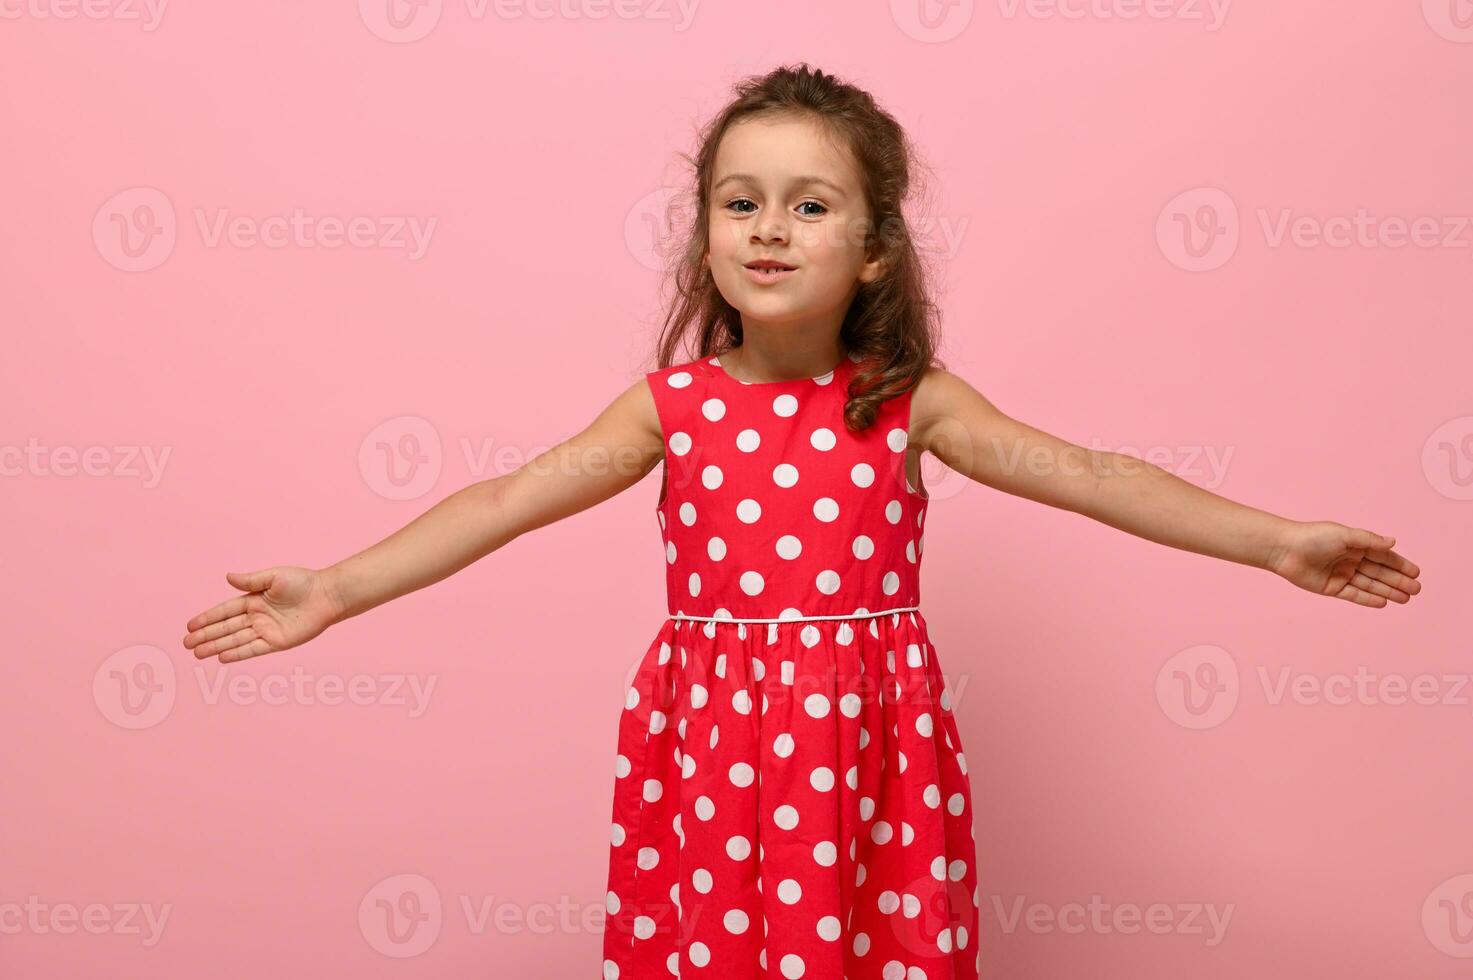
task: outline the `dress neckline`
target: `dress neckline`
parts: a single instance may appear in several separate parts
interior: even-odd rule
[[[719,362],[719,355],[713,355],[706,358],[707,363],[714,367],[719,374],[731,382],[748,387],[762,387],[804,385],[817,382],[823,384],[825,378],[836,380],[847,364],[853,364],[850,354],[846,352],[834,367],[818,375],[803,378],[783,379],[768,381],[747,381],[736,377],[728,372]]]

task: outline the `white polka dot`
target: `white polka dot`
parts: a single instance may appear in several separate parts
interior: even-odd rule
[[[885,515],[887,519],[891,524],[895,524],[900,521],[902,514],[901,503],[897,500],[891,500],[887,505],[885,511]]]
[[[834,916],[823,916],[817,924],[817,931],[820,938],[826,941],[835,941],[841,936],[841,927],[840,920]]]
[[[933,722],[930,713],[923,713],[916,718],[915,726],[918,732],[921,736],[929,738],[933,733]]]
[[[871,836],[873,841],[877,844],[884,844],[889,842],[893,836],[893,829],[887,821],[881,820],[875,823],[871,830]]]
[[[960,793],[954,793],[948,798],[947,805],[948,812],[954,815],[960,815],[964,809],[964,796]]]
[[[888,447],[894,452],[903,452],[907,448],[908,442],[908,435],[905,429],[899,428],[892,428],[887,434],[886,439]]]
[[[868,934],[862,932],[855,935],[853,943],[853,949],[856,956],[863,956],[867,954],[870,948],[871,943]]]
[[[778,807],[774,813],[774,823],[783,830],[791,830],[799,824],[799,814],[795,807],[786,804]]]
[[[633,769],[629,759],[624,754],[620,753],[616,756],[616,762],[615,771],[618,778],[627,777]]]
[[[713,561],[719,561],[724,559],[727,553],[727,546],[724,540],[719,537],[713,537],[708,540],[707,547],[708,557]]]
[[[735,934],[742,934],[749,928],[749,918],[743,910],[733,909],[724,914],[723,923],[728,932]]]
[[[790,417],[795,414],[798,408],[798,403],[796,397],[790,394],[783,394],[776,397],[772,403],[772,411],[780,417]]]
[[[837,848],[833,842],[824,841],[814,846],[814,859],[820,866],[831,867],[837,862]]]
[[[813,431],[810,437],[810,444],[819,451],[828,451],[834,448],[837,441],[834,432],[826,427],[821,427]]]
[[[709,871],[703,868],[697,868],[692,875],[692,883],[694,888],[702,894],[706,894],[710,893],[714,885],[714,881],[713,877]]]
[[[855,537],[852,543],[852,552],[856,558],[863,560],[867,559],[873,556],[875,549],[874,541],[866,535],[861,534]]]
[[[825,595],[832,595],[840,589],[840,578],[836,570],[826,569],[817,576],[815,583],[817,589]]]
[[[812,718],[819,719],[826,717],[830,710],[830,702],[824,694],[818,693],[812,693],[804,701],[804,709]]]
[[[701,584],[700,574],[693,571],[689,577],[689,592],[692,597],[698,596],[700,592]]]
[[[684,456],[690,451],[693,445],[693,441],[690,435],[684,432],[677,431],[671,435],[668,441],[669,450],[676,456]]]
[[[666,553],[667,563],[674,565],[677,557],[677,551],[675,542],[671,541],[667,543]]]
[[[825,767],[820,767],[813,770],[809,777],[810,784],[816,791],[823,792],[831,791],[835,784],[835,776],[832,769]]]
[[[710,398],[703,402],[701,408],[703,416],[710,421],[718,421],[723,418],[726,413],[726,407],[723,401],[718,398]]]
[[[704,943],[698,942],[692,942],[688,948],[688,955],[693,965],[700,967],[704,967],[708,965],[711,958],[709,949]]]
[[[633,926],[633,931],[636,938],[642,940],[647,939],[654,935],[655,929],[655,924],[653,919],[647,916],[637,916],[634,921]]]
[[[655,868],[659,862],[659,855],[657,850],[652,847],[643,847],[638,850],[637,854],[636,863],[639,868],[643,870],[649,870]]]
[[[882,580],[881,588],[885,595],[894,595],[899,587],[899,577],[894,571],[886,573]]]
[[[781,758],[788,758],[794,750],[795,744],[793,736],[789,733],[781,733],[774,739],[773,748],[774,754]],[[784,669],[788,670],[791,666],[791,661],[784,662]]]
[[[772,476],[775,484],[784,488],[790,488],[798,482],[799,473],[796,467],[787,463],[783,463],[774,468]]]
[[[856,694],[851,692],[842,697],[839,704],[841,713],[845,716],[852,719],[859,715],[862,707],[862,699]]]
[[[702,469],[701,477],[703,486],[707,489],[714,490],[719,488],[724,481],[724,475],[721,469],[715,465],[707,465]]]
[[[690,702],[692,708],[697,709],[704,707],[708,700],[709,694],[706,688],[700,684],[692,684],[690,691]]]
[[[964,860],[957,859],[951,862],[947,870],[949,878],[953,881],[961,881],[965,876],[967,866]]]
[[[754,523],[761,517],[761,508],[757,501],[750,498],[745,498],[738,503],[736,510],[737,518],[748,525]]]
[[[796,880],[790,878],[778,883],[777,894],[780,900],[786,904],[796,904],[802,897],[802,888]]]
[[[760,435],[756,430],[748,428],[741,431],[738,435],[736,441],[737,446],[741,451],[749,453],[755,451],[760,445]]]
[[[815,501],[813,507],[813,513],[818,520],[828,523],[836,520],[839,514],[839,506],[837,501],[830,497],[822,497]]]
[[[699,820],[708,821],[714,816],[715,810],[714,802],[707,795],[701,795],[696,801],[694,808],[696,814]]]
[[[730,837],[726,843],[726,851],[729,857],[735,860],[744,860],[751,855],[751,843],[743,836],[737,835]]]
[[[734,710],[741,714],[745,715],[751,712],[752,704],[750,692],[744,689],[736,691],[732,698],[732,705]]]
[[[923,791],[922,798],[928,807],[935,809],[940,805],[940,791],[936,784],[928,784]]]
[[[646,802],[656,802],[663,796],[663,784],[657,779],[646,779],[643,786],[643,797]]]
[[[881,912],[888,915],[894,912],[899,908],[900,900],[896,892],[886,889],[878,896],[877,907]]]
[[[754,779],[754,770],[750,764],[743,762],[739,762],[732,765],[729,770],[729,778],[733,785],[743,788],[751,785]]]
[[[626,841],[626,832],[622,826],[615,822],[611,827],[611,836],[610,834],[611,843],[615,846],[620,846]]]
[[[779,966],[783,977],[787,980],[799,980],[804,976],[806,968],[803,959],[796,954],[787,954],[782,957]]]
[[[788,560],[796,559],[802,551],[801,541],[796,537],[789,534],[779,538],[776,544],[776,550],[779,557]]]
[[[866,488],[872,485],[875,479],[875,472],[872,466],[866,463],[858,463],[851,470],[851,479],[855,485],[862,488]]]

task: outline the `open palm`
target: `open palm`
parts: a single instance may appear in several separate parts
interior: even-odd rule
[[[1417,577],[1420,570],[1416,565],[1392,550],[1396,539],[1334,522],[1306,522],[1293,527],[1270,565],[1271,570],[1297,586],[1320,595],[1335,597],[1372,607],[1383,607],[1390,601],[1405,603],[1422,589]]]
[[[220,662],[233,662],[299,645],[319,634],[337,619],[338,606],[325,587],[321,573],[311,569],[289,566],[278,566],[247,573],[227,572],[226,579],[232,585],[248,593],[225,601],[188,620],[183,645],[194,650],[197,660],[217,655]]]

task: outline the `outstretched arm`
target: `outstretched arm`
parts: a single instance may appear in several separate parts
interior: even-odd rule
[[[1390,601],[1405,603],[1420,590],[1419,568],[1393,550],[1394,538],[1332,522],[1296,522],[1216,495],[1137,457],[1082,448],[1007,416],[959,376],[934,368],[925,373],[912,395],[911,441],[963,475],[999,490],[1078,513],[1140,537],[1173,547],[1272,571],[1303,589],[1378,608]]]
[[[221,662],[230,662],[302,644],[335,623],[443,579],[527,532],[580,512],[639,482],[663,458],[664,444],[649,383],[642,378],[615,398],[584,430],[505,475],[474,483],[448,496],[402,528],[368,548],[320,571],[283,565],[246,573],[226,573],[229,584],[247,593],[227,600],[189,619],[183,644],[201,658],[218,655]]]

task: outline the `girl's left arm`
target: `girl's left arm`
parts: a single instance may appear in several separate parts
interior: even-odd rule
[[[1392,550],[1394,538],[1330,521],[1297,522],[1216,495],[1139,458],[1077,446],[1005,415],[961,377],[930,367],[912,392],[910,441],[961,474],[996,489],[1080,514],[1135,535],[1172,547],[1268,570],[1306,590],[1374,607],[1406,602],[1421,590],[1418,567]]]

